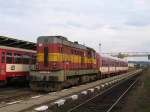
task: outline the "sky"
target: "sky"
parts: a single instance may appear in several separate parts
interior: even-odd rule
[[[1,7],[0,8],[0,35],[7,36],[19,39],[35,42],[38,36],[47,35],[61,35],[66,37],[72,41],[77,41],[82,44],[92,47],[98,51],[100,42],[102,45],[102,52],[122,52],[120,51],[129,52],[135,51],[139,52],[143,51],[147,52],[150,51],[150,13],[149,15],[150,9],[150,0],[0,0]]]

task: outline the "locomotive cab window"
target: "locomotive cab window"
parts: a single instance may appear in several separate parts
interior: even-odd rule
[[[92,58],[96,59],[96,53],[94,52],[92,52]]]
[[[13,61],[12,57],[12,53],[7,53],[6,56],[6,62],[8,63],[12,63],[12,59]]]

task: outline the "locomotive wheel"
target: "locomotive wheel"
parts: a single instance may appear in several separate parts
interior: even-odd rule
[[[39,91],[39,89],[35,84],[31,83],[29,85],[31,89],[31,90],[35,91]]]
[[[62,83],[55,83],[57,82],[54,83],[50,82],[52,83],[46,82],[47,83],[34,82],[30,82],[30,88],[34,91],[38,91],[49,92],[58,91],[62,89],[63,88]]]
[[[44,91],[46,92],[50,92],[59,91],[63,88],[61,83],[47,83],[43,88]]]

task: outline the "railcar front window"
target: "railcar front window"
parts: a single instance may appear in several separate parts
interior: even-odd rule
[[[23,55],[23,64],[29,64],[30,62],[30,57],[27,55]]]
[[[32,55],[32,64],[36,64],[36,56]]]
[[[2,52],[1,57],[1,63],[5,63],[5,54],[6,53]]]
[[[48,66],[48,47],[45,47],[44,50],[44,65],[47,66]]]
[[[6,58],[6,62],[8,63],[12,63],[12,53],[7,53]]]
[[[19,54],[15,53],[14,56],[14,63],[21,64],[22,63],[22,59],[21,54]]]

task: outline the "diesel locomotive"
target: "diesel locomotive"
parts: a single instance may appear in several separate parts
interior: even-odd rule
[[[108,58],[102,56],[98,53],[92,48],[82,45],[77,42],[73,42],[69,41],[66,37],[60,36],[42,36],[37,39],[37,53],[36,66],[34,70],[30,71],[30,86],[32,90],[41,91],[55,91],[75,85],[77,85],[97,80],[119,74],[120,73],[126,72],[128,70],[128,66],[127,62],[121,60]]]

